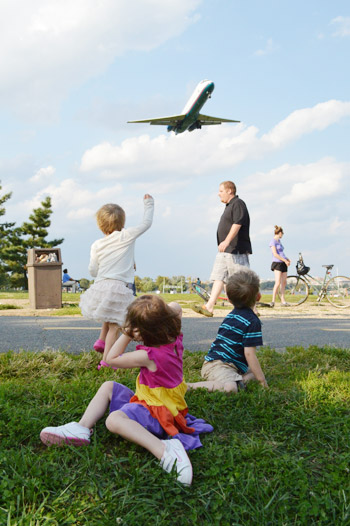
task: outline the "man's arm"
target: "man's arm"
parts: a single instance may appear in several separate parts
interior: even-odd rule
[[[229,232],[224,241],[219,244],[218,248],[219,252],[225,252],[226,249],[233,239],[237,236],[240,229],[242,225],[237,224],[233,224]]]
[[[264,374],[262,370],[258,359],[256,355],[256,347],[245,347],[244,350],[245,357],[251,371],[254,375],[255,377],[260,383],[263,387],[268,387]]]

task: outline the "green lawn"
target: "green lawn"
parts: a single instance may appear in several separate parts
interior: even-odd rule
[[[130,387],[134,386],[137,371],[96,371],[96,365],[99,357],[93,352],[75,356],[62,352],[24,353],[8,353],[0,355],[0,524],[9,526],[84,525],[217,525],[221,526],[350,525],[350,417],[350,350],[311,347],[307,350],[298,347],[281,354],[267,348],[260,350],[259,355],[270,386],[270,390],[263,390],[257,385],[250,385],[247,391],[238,394],[208,393],[203,390],[189,392],[187,398],[190,411],[197,416],[206,418],[215,428],[214,433],[203,436],[203,448],[190,453],[194,471],[193,485],[189,488],[183,487],[160,469],[152,456],[141,448],[109,433],[102,422],[98,422],[90,447],[45,447],[39,440],[40,429],[48,425],[59,425],[79,418],[87,403],[104,380],[115,378]],[[198,380],[203,357],[201,353],[185,353],[185,377],[190,380]]]

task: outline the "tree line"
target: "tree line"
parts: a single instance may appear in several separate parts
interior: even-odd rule
[[[27,274],[26,270],[27,258],[27,250],[33,248],[49,248],[56,247],[62,243],[65,239],[54,239],[50,241],[47,240],[48,230],[51,224],[50,217],[53,211],[50,197],[46,197],[41,203],[40,207],[33,210],[27,221],[23,222],[21,226],[16,226],[16,222],[1,222],[6,213],[5,204],[12,197],[12,192],[0,195],[0,287],[11,287],[15,288],[20,287],[28,288]],[[0,183],[0,192],[3,189]]]

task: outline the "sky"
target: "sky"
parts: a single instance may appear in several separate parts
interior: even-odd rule
[[[156,201],[153,227],[137,240],[135,253],[138,276],[181,275],[208,280],[217,250],[216,228],[224,207],[217,196],[220,182],[234,180],[239,197],[245,201],[250,212],[253,253],[249,263],[262,279],[272,278],[270,242],[276,224],[284,227],[283,243],[293,272],[299,251],[315,276],[323,275],[322,264],[335,264],[335,273],[350,275],[349,211],[350,183],[350,92],[349,88],[350,8],[347,0],[301,0],[137,0],[2,0],[0,4],[0,193],[13,192],[1,221],[15,221],[19,226],[47,195],[52,197],[53,211],[48,239],[65,238],[61,248],[63,263],[75,279],[88,278],[90,245],[101,236],[94,217],[100,205],[115,201],[126,211],[126,226],[138,225],[143,215],[143,194],[150,193]],[[180,113],[199,80],[212,79],[216,88],[201,113],[240,121],[241,123],[207,127],[175,136],[163,127],[144,124],[127,124],[127,121]]]

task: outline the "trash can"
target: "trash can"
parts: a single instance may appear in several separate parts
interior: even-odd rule
[[[61,269],[62,265],[60,248],[47,248],[37,249],[28,249],[27,258],[28,286],[30,307],[35,309],[62,308],[62,273]]]

